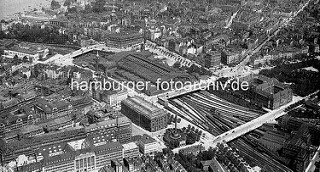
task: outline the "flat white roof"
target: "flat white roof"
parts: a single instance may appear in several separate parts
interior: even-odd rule
[[[122,145],[124,150],[128,150],[137,148],[139,147],[135,144],[137,143],[131,142],[130,143],[124,144]]]

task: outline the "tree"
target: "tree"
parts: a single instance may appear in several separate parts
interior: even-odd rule
[[[262,64],[260,63],[256,66],[259,68],[263,67],[262,66]]]
[[[202,136],[198,134],[197,136],[196,134],[196,141],[199,141],[201,137]]]
[[[53,10],[58,9],[61,7],[60,3],[54,0],[52,0],[51,3],[51,7]]]
[[[197,127],[195,130],[195,134],[196,132],[198,135],[199,129]]]
[[[0,32],[0,39],[6,38],[6,36],[5,32],[1,31]]]
[[[91,13],[92,11],[92,6],[88,4],[86,5],[85,6],[85,10],[84,8],[85,13]]]
[[[43,59],[43,54],[39,54],[39,61],[42,61]]]
[[[163,148],[163,150],[162,150],[164,155],[172,156],[174,154],[172,150],[168,148]]]
[[[30,61],[29,60],[27,56],[24,56],[22,60],[24,62],[22,63],[26,63]]]
[[[189,68],[188,69],[188,73],[199,73],[200,72],[200,68],[194,64]]]
[[[28,60],[30,64],[31,63],[33,62],[33,58],[31,57],[30,56]]]
[[[66,0],[63,5],[64,6],[66,6],[67,7],[71,5],[71,0]]]
[[[48,54],[48,55],[52,55],[53,53],[52,49],[49,49]]]
[[[28,78],[26,74],[23,74],[22,77],[26,79]]]
[[[180,67],[180,63],[178,61],[173,64],[173,68],[179,69]]]
[[[13,64],[17,65],[19,62],[19,58],[16,54],[15,56],[14,54],[13,61],[12,60]]]
[[[187,134],[186,144],[188,145],[191,144],[195,143],[197,138],[195,137],[197,137],[195,133],[191,132]]]
[[[94,2],[92,8],[93,12],[100,13],[104,11],[104,6],[106,2],[105,0],[96,0],[95,4]]]
[[[76,13],[77,12],[77,8],[75,7],[73,7],[69,8],[68,6],[68,13]]]

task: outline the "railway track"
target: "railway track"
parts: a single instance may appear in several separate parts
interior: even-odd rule
[[[176,114],[177,114],[183,118],[189,119],[188,121],[194,124],[200,128],[204,129],[212,134],[212,135],[217,136],[226,132],[238,126],[254,119],[262,115],[261,113],[257,112],[250,111],[250,109],[237,105],[228,102],[207,92],[198,92],[187,95],[173,99],[169,100],[169,104],[179,109],[181,113],[177,111],[171,111]],[[263,130],[258,129],[247,135],[234,140],[229,145],[237,149],[241,155],[245,158],[247,162],[251,162],[251,165],[256,166],[263,167],[267,165],[274,169],[278,172],[291,172],[291,170],[276,160],[276,155],[266,150],[260,153],[257,149],[256,141],[264,134]],[[211,110],[214,109],[214,112]]]

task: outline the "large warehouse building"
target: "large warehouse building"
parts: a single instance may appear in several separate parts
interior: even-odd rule
[[[250,99],[250,102],[258,105],[264,107],[271,109],[275,109],[288,103],[292,101],[292,98],[293,94],[291,89],[286,85],[278,81],[277,79],[273,78],[269,78],[265,76],[261,75],[250,75],[248,76],[240,79],[243,81],[248,81],[250,86],[250,89],[246,91],[243,91],[244,95],[245,95],[246,99]]]
[[[167,112],[164,110],[159,108],[147,101],[140,97],[136,96],[135,97],[129,98],[123,101],[122,102],[121,112],[125,115],[130,119],[132,120],[132,122],[141,127],[149,131],[154,132],[159,130],[164,129],[167,127]]]

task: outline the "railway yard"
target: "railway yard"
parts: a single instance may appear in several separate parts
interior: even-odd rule
[[[263,110],[259,111],[246,108],[229,102],[205,91],[199,91],[169,100],[169,105],[165,108],[173,113],[188,121],[198,127],[211,133],[214,137],[231,130],[264,114]],[[269,166],[278,171],[288,172],[293,171],[276,159],[278,159],[277,155],[270,151],[259,146],[257,142],[259,138],[263,136],[266,131],[264,126],[261,127],[243,136],[237,138],[228,143],[231,147],[235,148],[244,159],[248,162],[251,167],[258,166],[260,167]]]
[[[176,98],[170,100],[170,106],[168,108],[168,110],[176,114],[181,114],[182,117],[189,121],[193,123],[200,128],[208,131],[215,136],[220,134],[225,131],[232,129],[260,116],[265,112],[261,111],[253,111],[247,108],[231,103],[205,91],[197,92],[191,94]],[[175,109],[171,109],[172,105]],[[176,110],[179,109],[179,112]]]

